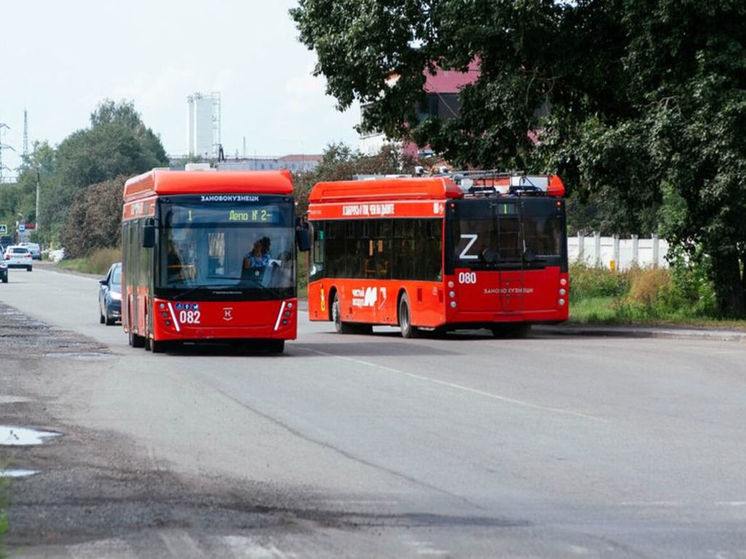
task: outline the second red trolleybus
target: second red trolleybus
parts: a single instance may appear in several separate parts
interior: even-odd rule
[[[297,321],[295,212],[291,177],[288,171],[253,171],[241,172],[208,170],[180,171],[156,169],[130,179],[125,183],[122,238],[123,256],[122,322],[131,346],[144,346],[153,351],[162,351],[169,342],[211,340],[260,340],[270,352],[283,352],[285,339],[296,339]]]
[[[446,176],[389,178],[317,183],[310,193],[308,214],[312,235],[308,291],[310,320],[332,320],[338,332],[368,332],[373,325],[399,326],[404,337],[413,337],[424,331],[440,331],[464,328],[488,328],[496,335],[524,332],[531,323],[556,323],[568,319],[568,271],[564,187],[558,176],[507,175],[490,172],[472,172]]]

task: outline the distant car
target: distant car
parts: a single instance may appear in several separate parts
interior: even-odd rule
[[[26,268],[27,272],[32,272],[32,256],[28,248],[18,245],[12,245],[7,247],[4,254],[4,260],[8,268]]]
[[[32,255],[32,259],[37,260],[41,260],[41,249],[39,243],[32,243],[21,243],[20,246],[25,246],[29,251]]]
[[[8,282],[8,269],[7,265],[4,260],[0,260],[0,280],[3,284]]]
[[[100,324],[113,325],[116,321],[121,320],[121,263],[118,262],[111,265],[105,278],[99,280],[100,285],[98,298],[99,304]]]

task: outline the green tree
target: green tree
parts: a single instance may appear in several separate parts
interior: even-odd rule
[[[746,110],[746,3],[735,0],[582,0],[574,2],[547,0],[303,0],[290,12],[300,31],[300,41],[317,52],[316,74],[327,77],[327,90],[344,109],[357,99],[365,107],[361,128],[381,130],[393,138],[411,138],[421,145],[427,144],[454,164],[560,172],[576,202],[593,205],[596,222],[624,233],[654,231],[665,208],[661,187],[668,184],[683,200],[683,217],[665,231],[671,242],[688,250],[691,258],[707,257],[721,315],[746,316],[746,219],[746,141],[743,134]],[[464,70],[475,60],[481,66],[479,80],[461,90],[461,116],[449,120],[417,119],[415,107],[424,102],[424,74],[438,68]]]
[[[405,173],[411,174],[414,169],[414,160],[392,145],[385,146],[375,155],[365,155],[342,143],[335,143],[327,146],[323,153],[322,162],[312,171],[294,175],[294,184],[295,196],[298,203],[297,214],[304,214],[307,210],[309,192],[317,182],[339,180],[351,180],[356,175],[379,175]]]
[[[61,234],[61,240],[68,255],[74,258],[87,256],[96,249],[118,247],[121,242],[121,219],[123,203],[122,195],[126,177],[120,176],[112,180],[106,181],[78,190],[74,195],[66,222]]]
[[[66,221],[71,202],[78,191],[86,186],[111,180],[120,175],[131,176],[168,163],[168,159],[158,136],[150,129],[145,126],[131,102],[125,101],[118,103],[106,99],[91,115],[91,128],[76,131],[65,139],[57,148],[55,174],[51,179],[41,212],[45,222],[49,224],[55,238],[59,238],[62,226]]]

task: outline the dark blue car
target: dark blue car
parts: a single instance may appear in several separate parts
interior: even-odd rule
[[[100,324],[113,325],[117,321],[121,320],[121,263],[117,262],[111,266],[105,278],[100,280],[99,299]]]

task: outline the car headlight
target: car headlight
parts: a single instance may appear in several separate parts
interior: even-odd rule
[[[109,293],[111,300],[118,301],[122,300],[121,299],[121,294],[120,292],[110,291]]]

